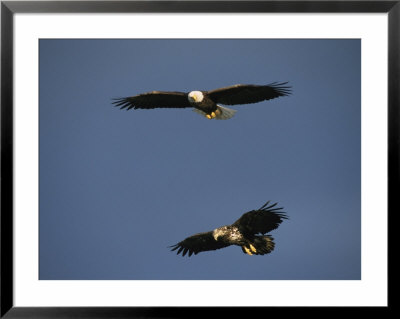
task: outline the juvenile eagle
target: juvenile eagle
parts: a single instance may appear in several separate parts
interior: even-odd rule
[[[241,246],[243,252],[249,255],[263,255],[272,252],[275,245],[273,241],[273,237],[265,234],[277,228],[284,219],[288,219],[284,212],[280,212],[281,208],[273,208],[278,204],[276,203],[269,206],[270,200],[258,210],[253,210],[243,214],[238,220],[231,225],[228,225],[217,228],[212,231],[195,234],[172,246],[172,252],[178,249],[177,254],[182,252],[182,256],[196,254],[200,252],[219,249],[232,245]]]
[[[255,103],[276,98],[282,96],[290,95],[290,87],[284,85],[288,82],[280,83],[275,82],[268,85],[248,85],[240,84],[217,89],[209,91],[192,91],[188,93],[181,92],[155,91],[145,93],[130,97],[118,98],[114,99],[114,105],[123,109],[142,109],[165,108],[186,108],[193,107],[194,111],[210,119],[229,119],[235,114],[236,110],[231,109],[224,107],[218,104],[233,105]]]

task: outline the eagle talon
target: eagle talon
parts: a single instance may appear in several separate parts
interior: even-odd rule
[[[216,117],[216,113],[214,112],[212,112],[211,115],[212,118],[215,118]]]
[[[212,119],[212,116],[210,114],[206,114],[206,116],[208,119]]]
[[[244,246],[243,247],[245,251],[248,255],[253,255],[250,249]]]
[[[256,253],[257,251],[255,247],[251,244],[249,246],[252,252]]]

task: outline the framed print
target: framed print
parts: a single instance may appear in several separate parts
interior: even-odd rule
[[[389,213],[398,207],[394,190],[398,188],[399,30],[400,3],[396,1],[2,1],[1,6],[1,138],[1,317],[91,318],[96,317],[188,317],[194,311],[206,315],[211,311],[221,316],[232,310],[245,314],[265,308],[292,310],[333,307],[389,309],[388,232]]]

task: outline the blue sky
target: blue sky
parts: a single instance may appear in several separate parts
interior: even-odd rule
[[[310,280],[361,279],[361,105],[360,96],[361,74],[360,40],[267,40],[263,39],[247,40],[64,40],[42,39],[40,43],[40,71],[39,140],[40,144],[39,279],[152,280],[182,279]],[[238,111],[232,119],[224,121],[208,120],[189,109],[119,110],[111,105],[112,98],[134,95],[154,90],[173,91],[209,90],[235,84],[266,84],[287,81],[293,88],[293,95],[255,104],[232,106]],[[275,238],[275,251],[265,256],[247,256],[236,245],[216,251],[204,252],[190,258],[178,256],[167,247],[191,235],[232,223],[244,213],[261,206],[268,200],[279,203],[290,218],[270,234]]]

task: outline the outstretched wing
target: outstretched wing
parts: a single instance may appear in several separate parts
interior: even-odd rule
[[[281,96],[285,96],[291,94],[290,86],[285,86],[286,82],[282,83],[272,83],[268,85],[248,85],[240,84],[209,91],[207,94],[214,102],[227,105],[247,104],[251,103],[255,103],[276,98]]]
[[[276,204],[269,205],[269,201],[259,209],[250,211],[242,215],[233,225],[238,227],[242,232],[247,234],[254,235],[259,233],[264,234],[269,232],[277,228],[284,219],[288,219],[285,213],[280,211],[283,208],[275,208]]]
[[[183,108],[192,107],[189,102],[186,93],[180,92],[171,92],[154,91],[146,93],[137,95],[132,97],[116,98],[113,103],[116,106],[122,109],[127,108],[127,110],[132,109],[143,109],[166,108]]]
[[[225,247],[230,246],[230,244],[215,240],[212,235],[212,231],[209,232],[199,233],[189,237],[178,243],[172,246],[171,252],[177,250],[177,254],[182,252],[182,256],[185,256],[187,252],[189,257],[194,253],[195,255],[200,252],[213,250],[220,249]]]

